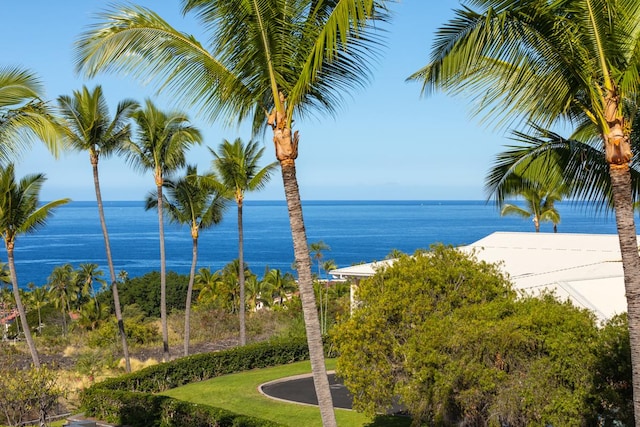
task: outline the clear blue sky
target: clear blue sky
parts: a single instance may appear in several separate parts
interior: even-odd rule
[[[403,0],[393,5],[394,21],[389,28],[387,49],[376,68],[373,81],[364,89],[351,93],[338,117],[323,116],[295,123],[301,137],[297,168],[302,200],[429,199],[486,199],[483,187],[484,177],[496,154],[509,142],[504,131],[484,127],[469,115],[468,99],[438,95],[421,99],[419,84],[405,82],[406,77],[427,63],[434,31],[450,17],[458,1]],[[129,97],[141,101],[151,96],[162,109],[174,108],[168,99],[155,97],[151,88],[119,76],[104,73],[89,81],[75,74],[73,67],[73,43],[89,24],[95,21],[95,14],[113,2],[97,0],[24,0],[4,2],[0,19],[0,36],[3,41],[1,65],[26,67],[39,75],[46,87],[46,99],[53,100],[61,94],[69,95],[84,84],[91,88],[98,84],[102,85],[112,113],[120,99]],[[90,165],[86,153],[65,153],[57,161],[38,144],[18,162],[18,175],[43,171],[49,178],[43,189],[43,199],[67,197],[77,200],[94,200]],[[153,185],[153,177],[133,171],[120,158],[101,160],[101,182],[104,200],[142,200]],[[179,30],[196,35],[203,43],[207,40],[193,17],[180,15],[180,0],[143,0],[135,3],[150,7]],[[229,129],[205,122],[189,111],[195,125],[203,131],[206,145],[216,148],[223,139],[251,138],[247,129]],[[249,200],[280,200],[284,198],[279,172],[264,191],[248,195]],[[198,164],[200,171],[209,168],[211,157],[205,146],[190,151],[189,162]],[[273,145],[268,132],[264,138],[266,162],[275,160]]]

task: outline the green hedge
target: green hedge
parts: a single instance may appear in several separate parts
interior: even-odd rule
[[[82,399],[82,404],[86,414],[109,422],[132,427],[263,427],[277,427],[281,424],[257,418],[237,414],[223,409],[181,401],[170,397],[146,393],[137,393],[128,391],[110,390],[93,387],[84,392]]]
[[[291,363],[309,359],[307,341],[303,338],[265,342],[213,353],[199,354],[152,366],[136,372],[100,382],[85,390],[81,395],[81,405],[86,414],[110,422],[134,427],[249,426],[278,426],[272,422],[236,414],[220,409],[204,405],[197,405],[167,397],[153,394],[193,382],[200,381],[231,373]]]

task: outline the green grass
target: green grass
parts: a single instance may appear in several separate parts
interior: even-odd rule
[[[161,394],[181,400],[223,408],[238,413],[266,419],[294,427],[302,426],[315,427],[322,427],[320,414],[317,407],[296,404],[277,401],[264,396],[257,390],[260,384],[270,381],[294,375],[311,373],[310,362],[306,361],[270,368],[255,370],[218,377],[210,380],[194,383],[167,391]],[[355,411],[335,409],[338,425],[346,427],[375,426],[403,427],[411,424],[409,418],[380,416],[373,419]],[[327,369],[332,370],[335,365],[335,360],[327,360]]]

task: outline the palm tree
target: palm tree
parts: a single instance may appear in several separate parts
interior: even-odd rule
[[[250,311],[257,311],[259,307],[269,307],[272,301],[269,297],[271,294],[271,288],[268,283],[263,280],[259,280],[254,273],[246,278],[246,300]]]
[[[360,87],[371,76],[370,69],[382,40],[377,24],[388,20],[384,0],[276,0],[247,2],[243,0],[183,0],[183,13],[195,12],[210,33],[208,50],[192,36],[176,30],[152,11],[138,6],[121,5],[100,15],[103,21],[82,35],[76,44],[77,68],[90,77],[102,71],[114,71],[157,82],[158,89],[169,91],[178,102],[197,107],[210,119],[252,120],[255,132],[271,127],[277,159],[280,163],[291,228],[312,369],[323,424],[330,427],[336,424],[324,360],[322,340],[313,289],[310,258],[304,225],[295,165],[298,154],[299,133],[293,129],[294,120],[312,111],[337,113],[349,89]]]
[[[48,278],[48,283],[49,295],[55,307],[61,311],[63,324],[63,334],[66,335],[68,330],[67,325],[67,315],[72,311],[71,302],[73,302],[78,298],[79,288],[77,285],[77,274],[74,270],[71,264],[68,263],[61,266],[55,267]]]
[[[536,233],[540,231],[540,223],[544,221],[549,221],[553,223],[554,232],[557,232],[557,225],[560,221],[560,215],[555,206],[556,202],[561,201],[567,190],[561,186],[547,187],[539,181],[530,180],[514,174],[511,178],[505,181],[505,186],[509,187],[508,194],[515,196],[522,196],[527,207],[523,207],[513,204],[507,203],[502,205],[501,212],[501,216],[510,215],[515,215],[525,218],[532,218]]]
[[[37,310],[38,314],[38,325],[37,329],[38,333],[41,333],[42,326],[43,326],[41,313],[41,309],[45,307],[49,302],[47,293],[45,287],[36,287],[30,282],[30,292],[29,294],[30,298],[30,302],[35,309]]]
[[[326,314],[325,307],[327,303],[323,298],[321,280],[321,261],[324,255],[322,251],[326,250],[330,250],[330,247],[322,241],[318,241],[309,244],[309,249],[312,254],[313,258],[317,263],[318,273],[317,278],[318,290],[317,295],[319,300],[320,314],[320,323],[321,333],[324,334],[326,333]]]
[[[104,272],[100,270],[98,265],[93,263],[84,263],[79,265],[77,273],[77,279],[81,295],[90,297],[95,300],[95,293],[94,286],[98,282],[103,290],[106,285],[106,281],[102,277],[104,276]]]
[[[241,274],[245,277],[253,275],[246,263],[243,263],[242,273],[241,271],[239,259],[234,259],[226,265],[223,268],[219,273],[222,283],[221,289],[224,289],[223,293],[226,293],[227,299],[227,304],[230,312],[235,313],[239,312],[240,306],[240,295],[239,278]]]
[[[124,143],[130,139],[130,126],[128,122],[138,105],[134,100],[124,100],[118,104],[115,115],[112,120],[100,85],[91,91],[84,85],[82,91],[74,91],[73,96],[59,96],[58,101],[64,133],[71,147],[76,150],[88,152],[93,174],[94,187],[101,227],[105,244],[105,248],[116,317],[127,372],[131,371],[130,360],[120,303],[117,283],[104,211],[99,178],[98,165],[100,157],[107,157],[121,148]]]
[[[269,269],[267,273],[265,274],[263,279],[268,285],[272,291],[272,296],[278,298],[281,306],[283,304],[286,297],[297,289],[294,277],[291,273],[282,274],[281,270],[277,269]]]
[[[198,176],[196,166],[188,165],[185,176],[176,180],[165,180],[163,185],[167,193],[163,204],[167,207],[166,214],[171,222],[189,225],[192,239],[192,259],[186,300],[185,317],[184,350],[184,356],[188,356],[189,352],[190,326],[190,315],[192,295],[194,283],[198,253],[198,240],[200,231],[218,224],[222,221],[224,211],[226,207],[226,199],[216,189],[220,186],[212,185],[210,176]],[[156,207],[158,199],[157,194],[152,194],[146,199],[146,210]]]
[[[129,162],[137,169],[153,171],[157,197],[157,206],[159,229],[160,254],[161,304],[160,308],[163,340],[163,359],[166,363],[169,359],[168,328],[166,306],[166,263],[164,239],[163,206],[163,194],[162,189],[165,177],[185,165],[185,152],[191,145],[202,142],[200,131],[188,124],[188,117],[184,114],[177,112],[170,112],[166,113],[158,109],[150,100],[146,100],[144,108],[135,112],[133,117],[137,125],[137,136],[136,141],[129,145],[129,151],[125,154]]]
[[[278,166],[275,162],[261,168],[259,164],[265,148],[259,148],[258,143],[254,141],[250,141],[245,145],[239,137],[232,143],[225,139],[220,145],[218,151],[210,150],[215,158],[213,162],[214,169],[220,177],[222,182],[235,199],[237,207],[238,243],[238,257],[240,265],[244,265],[243,212],[243,205],[245,193],[262,189],[268,181],[272,172]],[[240,330],[240,345],[246,345],[245,306],[245,278],[242,268],[239,272],[240,306],[239,310]]]
[[[27,70],[16,68],[0,68],[0,162],[5,164],[24,151],[33,139],[41,139],[53,154],[57,156],[61,144],[60,131],[48,105],[40,99],[43,91],[41,82],[34,74]]]
[[[625,278],[632,354],[634,409],[636,419],[640,419],[640,260],[633,214],[630,163],[632,159],[630,136],[639,99],[640,75],[637,70],[640,65],[640,3],[634,0],[570,0],[558,2],[546,1],[491,0],[474,3],[481,8],[478,12],[468,8],[455,11],[456,16],[439,30],[433,47],[432,62],[411,77],[423,81],[426,92],[441,88],[453,92],[477,93],[477,111],[486,111],[488,118],[503,124],[523,118],[544,128],[563,121],[571,123],[585,137],[598,137],[604,148],[604,158],[608,165]]]
[[[221,291],[222,281],[220,274],[211,272],[210,268],[200,268],[195,276],[194,283],[195,289],[199,290],[197,301],[202,304],[219,304]]]
[[[17,237],[23,234],[32,233],[45,224],[48,217],[53,213],[53,209],[68,202],[70,199],[62,199],[41,204],[39,198],[41,188],[46,179],[43,174],[28,175],[16,182],[13,163],[0,168],[0,232],[5,244],[15,302],[19,313],[24,334],[32,357],[33,363],[36,368],[40,367],[39,357],[32,338],[26,316],[25,310],[21,300],[15,265],[14,252]]]

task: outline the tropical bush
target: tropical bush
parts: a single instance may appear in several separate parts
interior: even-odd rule
[[[588,425],[599,417],[598,408],[610,403],[609,414],[619,421],[615,414],[632,402],[612,387],[628,373],[614,372],[616,364],[630,366],[628,348],[624,348],[624,329],[616,323],[600,331],[592,313],[559,301],[552,295],[544,295],[538,298],[517,296],[497,266],[478,261],[474,256],[450,247],[434,246],[428,254],[401,257],[396,263],[360,284],[357,294],[360,305],[351,318],[337,327],[333,339],[340,355],[337,364],[337,370],[354,396],[354,408],[370,413],[386,411],[398,400],[418,424],[441,426],[452,425],[492,425],[526,426],[533,425],[576,426]],[[594,384],[607,377],[608,390],[613,395],[605,399],[594,392]],[[598,365],[609,357],[608,365]],[[602,333],[609,337],[605,344]]]
[[[44,365],[38,369],[33,367],[26,369],[18,369],[14,366],[3,366],[0,372],[0,424],[14,426],[22,425],[26,421],[37,419],[44,421],[59,404],[59,399],[65,395],[65,391],[58,383],[56,372]]]

